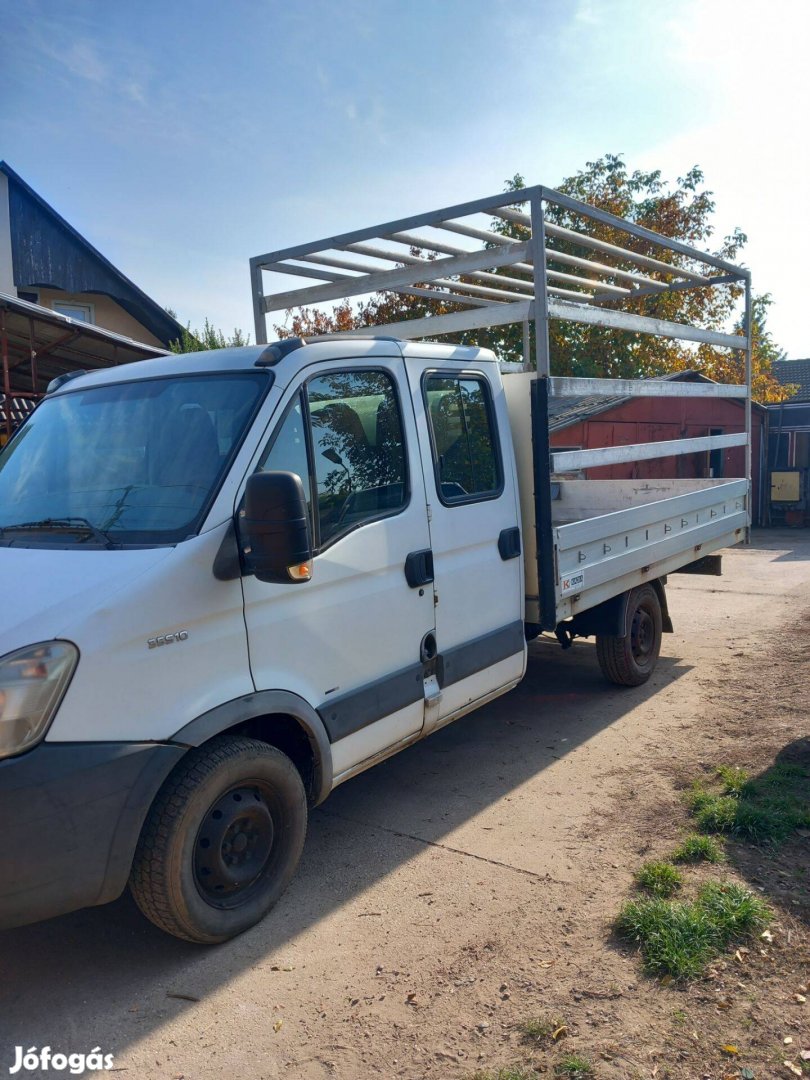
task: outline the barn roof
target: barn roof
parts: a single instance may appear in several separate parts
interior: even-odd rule
[[[810,358],[805,359],[783,360],[772,362],[772,372],[776,379],[783,385],[797,385],[799,390],[788,400],[792,403],[810,402]]]
[[[4,161],[0,161],[0,171],[7,176],[14,284],[20,287],[56,288],[71,293],[98,293],[110,296],[137,321],[165,345],[182,337],[183,328],[167,311],[134,284],[63,218]]]

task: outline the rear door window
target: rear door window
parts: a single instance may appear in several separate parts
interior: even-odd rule
[[[497,497],[503,489],[502,473],[489,388],[485,378],[472,375],[451,376],[429,373],[424,378],[424,391],[430,426],[437,489],[443,503],[450,505]]]

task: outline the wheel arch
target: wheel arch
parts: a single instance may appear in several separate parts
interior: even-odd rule
[[[576,635],[585,636],[604,634],[624,636],[628,633],[631,616],[629,600],[631,595],[640,585],[615,596],[594,607],[574,615],[570,622],[562,623],[562,627],[571,629]],[[654,589],[657,595],[661,609],[663,633],[673,633],[673,625],[669,614],[665,588],[665,578],[657,578],[645,583]]]
[[[189,747],[198,747],[220,734],[243,734],[267,743],[287,754],[301,773],[310,805],[315,806],[322,802],[332,790],[333,776],[331,745],[324,724],[315,709],[299,696],[287,691],[273,690],[250,694],[220,705],[196,718],[177,731],[169,741]]]

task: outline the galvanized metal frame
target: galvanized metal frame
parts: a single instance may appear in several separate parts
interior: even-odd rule
[[[745,398],[745,434],[553,454],[553,468],[572,469],[742,445],[746,446],[746,478],[751,476],[751,356],[752,296],[749,270],[540,185],[455,205],[254,257],[250,262],[257,343],[267,342],[267,313],[384,291],[439,300],[458,308],[447,313],[366,328],[362,332],[410,339],[522,323],[524,367],[529,368],[530,322],[535,327],[535,369],[544,386],[534,408],[542,407],[550,396],[593,395]],[[745,384],[729,385],[659,380],[556,379],[549,376],[549,319],[558,319],[740,350],[745,353]],[[626,300],[690,289],[714,288],[738,283],[744,290],[743,334],[731,334],[622,310]],[[264,294],[264,273],[305,277],[319,284]],[[509,222],[525,232],[520,239],[504,236],[479,220],[482,214]],[[567,211],[582,228],[570,229],[546,220],[544,207],[549,204]],[[594,223],[611,226],[631,246],[609,243],[586,231]],[[535,476],[549,476],[548,445],[537,439]],[[536,507],[538,530],[550,530],[550,502],[543,496]],[[445,242],[442,232],[464,237],[484,245],[469,249]],[[558,239],[599,255],[597,260],[553,247]],[[635,240],[652,247],[658,257],[634,249]],[[574,268],[577,274],[548,267],[549,263]]]

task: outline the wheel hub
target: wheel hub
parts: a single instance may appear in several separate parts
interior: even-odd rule
[[[267,865],[273,848],[274,826],[270,810],[260,790],[254,787],[240,787],[227,792],[212,805],[202,823],[195,846],[194,863],[197,886],[206,900],[216,904],[236,900],[241,901]]]
[[[655,626],[651,613],[640,607],[634,614],[631,632],[631,643],[633,655],[637,659],[646,659],[653,650],[655,638]]]

